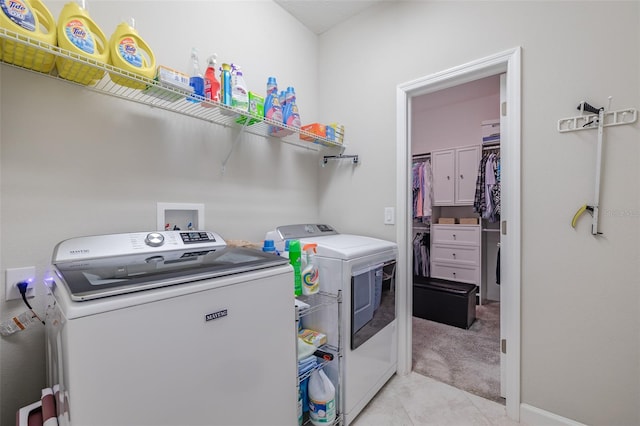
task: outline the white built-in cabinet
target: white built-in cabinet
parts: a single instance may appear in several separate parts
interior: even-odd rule
[[[486,292],[481,277],[481,261],[482,257],[481,248],[481,232],[480,225],[465,225],[461,224],[451,225],[444,225],[434,224],[431,228],[431,250],[430,254],[431,264],[431,277],[454,281],[475,284],[478,288],[478,297],[480,304],[486,297]]]
[[[431,249],[430,253],[431,271],[431,277],[453,281],[475,284],[478,288],[478,297],[480,304],[486,297],[486,289],[483,283],[482,276],[481,229],[480,225],[451,224],[432,224],[431,229]],[[465,211],[474,204],[477,178],[482,149],[480,145],[472,145],[433,151],[431,155],[433,180],[433,205],[437,207],[465,207]]]
[[[434,151],[431,153],[433,180],[433,206],[464,206],[473,205],[474,201],[476,180],[481,150],[480,145],[469,146],[443,150]]]

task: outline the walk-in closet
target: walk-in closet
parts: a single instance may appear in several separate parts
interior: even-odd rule
[[[412,176],[410,191],[413,195],[412,216],[413,274],[413,371],[489,399],[504,403],[500,382],[500,212],[500,76],[496,75],[413,98],[411,128]]]

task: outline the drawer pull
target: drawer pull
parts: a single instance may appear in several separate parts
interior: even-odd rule
[[[462,180],[464,178],[462,174],[461,173],[460,177]]]
[[[456,253],[452,253],[453,258],[457,257],[456,256]]]
[[[456,238],[456,234],[452,234],[453,239],[455,240]]]
[[[447,180],[450,180],[450,176],[447,176]]]

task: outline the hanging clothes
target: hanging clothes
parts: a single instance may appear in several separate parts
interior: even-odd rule
[[[429,159],[419,160],[414,162],[412,168],[412,180],[413,202],[413,218],[418,219],[425,223],[430,223],[430,219],[432,214],[432,201],[433,197],[432,184],[433,179],[432,174],[431,163]]]
[[[474,212],[478,213],[483,219],[487,219],[490,223],[499,221],[500,213],[500,158],[499,151],[495,152],[485,151],[479,164],[474,201]]]
[[[500,188],[501,188],[500,181],[501,176],[500,169],[500,156],[498,151],[496,159],[495,176],[496,182],[493,188],[492,192],[494,211],[494,215],[499,221],[500,213],[500,204],[501,206],[500,197],[500,193],[501,195]]]
[[[422,177],[420,169],[421,169],[421,163],[414,163],[412,167],[412,182],[413,202],[413,206],[412,210],[413,212],[412,217],[416,219],[421,212],[418,210],[418,206],[422,205]]]
[[[428,232],[419,232],[414,236],[413,243],[413,266],[414,264],[413,272],[414,276],[423,277],[430,277],[430,257],[429,253],[430,235]]]
[[[432,189],[433,177],[432,170],[430,161],[425,161],[423,164],[424,187],[423,198],[423,217],[432,217],[433,193],[433,187]]]
[[[488,219],[493,222],[491,219],[494,212],[493,197],[492,195],[494,186],[496,185],[495,168],[495,153],[490,153],[485,164],[485,181],[483,187],[485,194],[485,209],[482,213],[482,219]]]
[[[419,155],[423,158],[417,158],[413,159],[412,172],[413,210],[412,216],[415,225],[419,225],[421,229],[428,229],[431,222],[433,198],[433,177],[430,158],[424,158],[424,155]],[[430,233],[428,232],[417,232],[414,237],[413,242],[413,275],[419,277],[430,277],[430,258],[429,254],[430,242]]]

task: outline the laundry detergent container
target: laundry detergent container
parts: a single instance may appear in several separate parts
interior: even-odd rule
[[[103,32],[90,17],[87,11],[74,2],[69,2],[63,7],[58,20],[58,46],[70,52],[69,58],[59,57],[55,60],[59,76],[65,79],[84,85],[94,84],[104,76],[105,72],[101,65],[109,64],[109,52],[106,38]]]
[[[0,27],[6,30],[9,35],[25,42],[18,42],[4,37],[0,43],[0,53],[2,61],[36,71],[47,73],[51,71],[55,64],[55,56],[49,48],[56,46],[57,37],[55,20],[51,13],[40,0],[0,0]]]
[[[112,35],[109,41],[109,58],[112,65],[136,76],[145,77],[149,79],[153,79],[156,72],[156,63],[154,55],[150,47],[139,35],[135,28],[127,22],[121,22]],[[132,78],[128,78],[114,72],[110,72],[110,77],[112,81],[120,85],[136,89],[146,89],[147,83]]]

